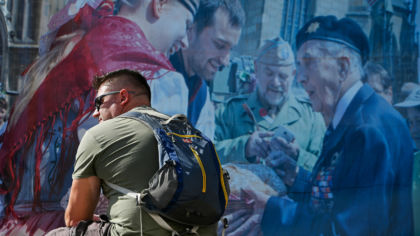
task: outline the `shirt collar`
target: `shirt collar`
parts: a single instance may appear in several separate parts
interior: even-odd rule
[[[357,81],[349,90],[348,89],[339,101],[337,105],[335,113],[332,122],[332,128],[335,129],[341,120],[345,112],[353,99],[359,90],[363,85],[361,81]]]

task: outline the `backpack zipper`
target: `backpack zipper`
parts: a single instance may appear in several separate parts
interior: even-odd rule
[[[201,169],[203,180],[203,185],[202,192],[205,193],[206,191],[206,175],[204,167],[200,158],[197,151],[191,146],[193,145],[189,145],[189,146],[195,157],[196,158],[199,165]]]

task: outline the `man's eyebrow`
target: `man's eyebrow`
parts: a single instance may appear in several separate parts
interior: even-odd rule
[[[274,71],[267,65],[266,66],[263,62],[264,66],[264,69],[269,71],[272,72]]]
[[[228,41],[222,38],[214,38],[213,41],[217,42],[215,43],[220,43],[228,46],[232,46],[232,44]]]

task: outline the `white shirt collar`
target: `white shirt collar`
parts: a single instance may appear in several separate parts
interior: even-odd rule
[[[353,99],[359,90],[363,85],[361,81],[357,81],[350,89],[348,89],[339,101],[336,107],[336,109],[332,122],[332,128],[335,129],[341,120],[345,112]]]

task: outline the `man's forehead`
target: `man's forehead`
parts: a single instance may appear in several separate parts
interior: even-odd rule
[[[264,68],[269,68],[273,70],[282,70],[293,69],[295,67],[294,64],[283,64],[269,63],[257,61],[255,62],[257,65],[261,65]]]
[[[316,56],[320,53],[319,48],[319,40],[309,40],[302,45],[297,52],[297,56],[300,57],[311,57]]]
[[[266,63],[258,62],[258,61],[256,62],[257,66],[259,66],[264,70],[280,73],[282,73],[286,74],[292,72],[295,68],[294,64],[287,65],[283,65]]]
[[[100,85],[97,91],[97,96],[98,96],[109,91],[113,90],[113,86],[110,80],[108,80],[106,81]]]
[[[213,38],[219,40],[224,43],[233,46],[237,44],[241,33],[241,27],[233,25],[230,21],[229,15],[227,11],[222,9],[223,8],[218,8],[220,9],[217,9],[213,17],[213,22],[210,26],[205,27],[203,31],[207,28],[207,29],[213,33]]]
[[[322,45],[323,41],[324,43],[326,41],[318,40],[311,40],[306,42],[299,48],[299,49],[296,55],[296,60],[298,61],[303,60],[307,60],[323,58],[334,57],[338,55],[331,56],[333,55],[326,54],[326,45]],[[332,43],[334,42],[330,42],[328,43]]]

